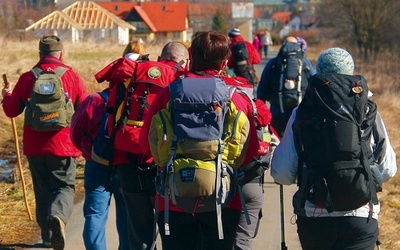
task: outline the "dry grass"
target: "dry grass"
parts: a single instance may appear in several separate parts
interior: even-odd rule
[[[400,101],[396,98],[399,94],[400,64],[398,56],[388,54],[381,57],[373,64],[367,64],[357,61],[357,71],[362,73],[369,83],[372,90],[375,94],[373,98],[377,102],[379,110],[383,117],[387,126],[391,142],[396,152],[400,156],[400,133],[396,133],[400,118],[398,114],[400,109]],[[38,229],[35,220],[29,221],[22,197],[21,183],[13,184],[5,182],[0,182],[0,247],[5,244],[30,243],[39,240]],[[81,75],[90,93],[105,88],[106,83],[100,84],[96,83],[93,75],[109,62],[120,56],[125,47],[107,43],[101,44],[86,43],[82,45],[65,44],[64,61],[75,69]],[[400,177],[397,175],[385,184],[383,192],[379,194],[382,204],[380,218],[380,236],[383,243],[382,249],[400,249],[400,241],[398,235],[400,228],[400,193],[397,188],[400,184]],[[38,61],[37,41],[17,42],[5,41],[0,38],[0,74],[6,73],[10,82],[15,83],[20,74],[30,69]],[[0,108],[0,160],[16,154],[10,120],[5,116],[3,110]],[[24,174],[27,184],[28,199],[31,211],[34,217],[34,199],[29,170],[24,166]],[[315,64],[316,59],[320,52],[327,48],[335,45],[331,43],[325,43],[317,47],[313,46],[308,49],[308,57]],[[151,58],[155,59],[160,52],[160,46],[148,47]],[[77,180],[77,193],[82,195],[82,169],[80,169]],[[18,117],[16,121],[18,126],[20,146],[21,148],[22,117]],[[22,162],[26,165],[23,157]],[[78,194],[77,199],[81,198]]]

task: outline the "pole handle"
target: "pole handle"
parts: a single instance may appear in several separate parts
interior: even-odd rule
[[[4,81],[3,86],[6,88],[10,87],[9,86],[9,82],[8,82],[6,74],[4,74],[2,75],[3,79],[3,83]]]

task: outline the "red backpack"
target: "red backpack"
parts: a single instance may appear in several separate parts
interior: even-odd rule
[[[176,72],[180,65],[178,63],[174,68],[168,65],[157,61],[134,61],[124,58],[120,58],[113,62],[95,75],[97,81],[108,80],[110,83],[110,94],[106,108],[109,113],[108,126],[111,141],[113,141],[113,148],[135,154],[143,154],[139,140],[140,131],[147,114],[149,108],[158,92],[163,88],[176,79]]]

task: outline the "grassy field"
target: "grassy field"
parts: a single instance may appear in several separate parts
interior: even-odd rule
[[[356,59],[356,72],[362,74],[367,80],[374,94],[373,100],[378,103],[378,108],[386,123],[391,142],[396,152],[400,156],[400,133],[398,133],[400,102],[397,98],[400,90],[400,64],[398,55],[384,54],[379,57],[374,64],[365,64]],[[39,240],[37,235],[39,231],[35,221],[34,212],[35,207],[32,186],[29,171],[26,166],[26,160],[22,156],[22,162],[24,166],[24,176],[26,180],[29,206],[34,218],[31,222],[25,209],[21,181],[15,184],[5,181],[0,182],[0,250],[2,245],[22,243],[31,243]],[[64,62],[74,68],[82,77],[89,92],[97,91],[106,87],[107,83],[98,84],[93,77],[101,68],[121,55],[125,47],[107,43],[101,44],[85,43],[79,45],[65,44]],[[382,203],[380,217],[380,237],[383,244],[381,249],[400,249],[400,239],[398,235],[400,228],[400,199],[398,187],[400,183],[400,178],[397,174],[394,178],[385,183],[383,192],[378,195]],[[0,39],[0,74],[7,74],[8,80],[12,83],[16,82],[20,74],[30,69],[38,60],[38,41],[17,42]],[[12,164],[17,165],[15,154],[14,138],[10,118],[6,117],[2,109],[0,109],[0,159],[10,159]],[[329,43],[325,43],[317,46],[309,46],[308,53],[308,58],[315,63],[317,56],[326,48],[339,45]],[[77,199],[80,199],[83,191],[82,182],[82,167],[78,170],[77,187]],[[22,150],[22,131],[23,117],[16,117],[16,122],[19,135],[19,145]],[[156,59],[160,52],[161,46],[147,47],[151,59]],[[17,170],[15,177],[19,175]]]

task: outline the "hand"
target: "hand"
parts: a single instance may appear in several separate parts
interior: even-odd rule
[[[12,91],[11,85],[10,83],[8,87],[4,87],[2,90],[2,97],[4,97],[7,93],[11,93]]]
[[[9,88],[3,88],[1,91],[1,95],[4,97],[7,93],[11,93],[12,91],[11,87],[7,87]]]

